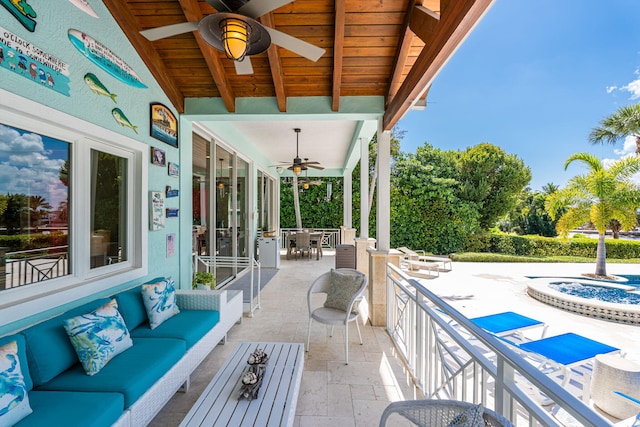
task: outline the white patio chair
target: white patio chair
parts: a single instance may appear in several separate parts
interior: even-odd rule
[[[309,351],[309,347],[312,321],[314,320],[320,323],[331,325],[330,336],[333,336],[334,325],[345,325],[345,363],[348,364],[348,326],[350,322],[355,322],[359,338],[360,344],[363,345],[358,319],[357,304],[364,299],[364,291],[367,285],[367,278],[363,273],[354,269],[342,268],[332,270],[319,276],[310,287],[307,295],[309,314],[309,318],[306,351]],[[312,296],[319,293],[328,294],[323,306],[313,306]]]
[[[443,426],[449,425],[457,416],[475,406],[475,404],[461,401],[449,400],[427,399],[429,400],[414,400],[391,402],[384,411],[380,420],[379,427],[386,427],[387,421],[392,415],[396,414],[420,427]],[[513,427],[513,424],[501,415],[487,408],[483,408],[482,417],[484,420],[483,425],[490,426]]]

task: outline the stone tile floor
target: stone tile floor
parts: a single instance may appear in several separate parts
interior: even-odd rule
[[[360,323],[363,345],[359,345],[355,324],[350,324],[349,365],[345,365],[344,344],[344,328],[335,327],[333,338],[329,336],[329,327],[314,322],[312,326],[310,350],[305,356],[304,372],[296,412],[295,426],[305,427],[340,426],[376,426],[385,407],[392,401],[417,398],[416,392],[402,366],[395,357],[392,343],[383,328]],[[237,342],[243,341],[306,342],[308,320],[307,291],[314,278],[335,266],[334,251],[324,250],[324,257],[319,260],[313,259],[286,260],[283,254],[280,270],[264,289],[261,295],[261,308],[256,310],[253,317],[244,316],[242,324],[235,325],[231,330],[226,344],[217,346],[197,369],[192,376],[189,393],[177,393],[149,425],[155,427],[168,427],[177,426],[220,367]]]
[[[329,336],[329,327],[313,323],[310,350],[306,355],[301,389],[297,405],[295,425],[300,427],[345,426],[377,426],[381,413],[390,401],[420,398],[395,354],[393,346],[384,329],[361,324],[364,346],[359,345],[354,325],[350,325],[349,365],[344,364],[343,329],[336,328],[333,338]],[[422,283],[468,317],[477,316],[510,310],[542,320],[550,325],[548,336],[566,332],[575,332],[623,349],[635,360],[640,353],[639,327],[592,319],[558,310],[530,298],[526,293],[526,275],[551,276],[569,276],[592,272],[593,264],[509,264],[455,263],[451,272],[441,274],[438,279],[420,279]],[[150,425],[156,427],[177,426],[222,364],[237,342],[257,340],[295,342],[305,343],[306,339],[308,317],[306,293],[313,279],[333,267],[335,263],[334,252],[327,250],[321,260],[286,260],[283,253],[280,270],[263,290],[261,308],[255,311],[254,317],[244,317],[242,324],[235,325],[229,333],[227,345],[218,345],[193,374],[189,392],[176,394]],[[618,265],[610,264],[607,271],[613,274],[633,274],[638,270],[638,265]]]

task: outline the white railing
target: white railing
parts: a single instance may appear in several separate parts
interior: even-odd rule
[[[237,276],[239,272],[245,269],[249,269],[250,279],[250,291],[248,311],[251,318],[255,310],[261,307],[260,295],[261,293],[261,269],[259,261],[252,258],[246,257],[214,256],[195,256],[193,272],[197,272],[200,264],[204,265],[207,272],[215,272],[217,268],[232,268],[232,276]],[[257,294],[254,303],[254,280],[256,277],[253,270],[257,270]]]
[[[30,284],[62,276],[69,274],[68,250],[68,245],[11,252],[5,253],[6,261],[6,275],[4,285],[0,287],[11,288]]]
[[[551,407],[555,410],[562,409],[582,426],[605,426],[612,425],[579,399],[539,370],[499,339],[481,329],[452,307],[392,264],[387,264],[387,329],[416,384],[420,387],[426,398],[453,399],[482,404],[510,419],[514,425],[543,426],[559,426],[563,425],[551,414]],[[542,392],[554,405],[542,406]]]

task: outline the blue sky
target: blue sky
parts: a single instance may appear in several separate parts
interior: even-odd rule
[[[564,172],[563,164],[567,157],[575,152],[588,151],[607,161],[635,152],[635,143],[622,141],[616,145],[594,146],[588,143],[588,134],[602,119],[622,106],[640,102],[640,0],[497,0],[492,7],[434,81],[427,98],[427,109],[420,111],[411,111],[396,126],[406,132],[401,144],[402,152],[415,152],[416,148],[427,142],[441,149],[461,150],[483,142],[490,142],[521,158],[532,171],[531,189],[538,190],[549,181],[564,187],[569,178],[585,171],[575,163]]]

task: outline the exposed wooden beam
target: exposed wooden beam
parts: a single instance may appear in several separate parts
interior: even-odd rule
[[[133,46],[172,104],[179,114],[184,113],[184,97],[173,79],[172,79],[161,58],[150,42],[139,33],[140,29],[134,17],[131,13],[125,0],[104,0],[103,2]]]
[[[414,7],[410,17],[409,27],[423,42],[428,43],[440,19],[440,16],[434,12],[422,6],[419,5]]]
[[[394,97],[398,90],[401,84],[404,70],[407,60],[409,51],[413,41],[414,33],[410,30],[409,25],[411,18],[416,6],[420,6],[422,4],[422,0],[413,0],[411,3],[404,20],[403,29],[401,32],[401,38],[399,41],[399,47],[396,53],[393,64],[393,69],[389,83],[388,94],[385,102],[387,106]]]
[[[280,112],[286,112],[286,95],[284,85],[283,72],[278,47],[272,43],[267,51],[276,97],[278,107]],[[267,27],[274,28],[274,22],[272,13],[268,13],[260,17],[260,22]]]
[[[346,21],[345,17],[346,9],[346,0],[335,0],[335,13],[334,36],[333,67],[332,96],[332,111],[336,112],[339,111],[340,103],[340,98],[342,83],[342,76],[344,49],[345,25]]]
[[[196,31],[194,35],[209,70],[227,110],[230,112],[235,112],[235,97],[221,61],[216,49],[209,45]],[[186,20],[190,22],[200,21],[204,16],[201,11],[197,0],[179,0],[181,6],[183,10]]]
[[[442,15],[440,22],[429,44],[425,46],[399,90],[389,104],[383,118],[383,130],[390,130],[404,115],[419,98],[473,28],[492,4],[494,0],[461,0],[448,4]]]

